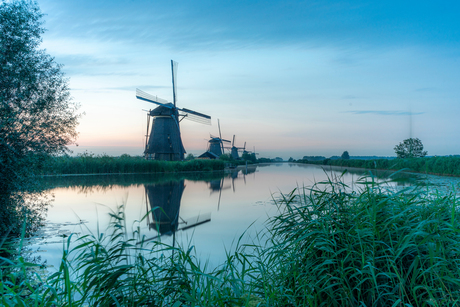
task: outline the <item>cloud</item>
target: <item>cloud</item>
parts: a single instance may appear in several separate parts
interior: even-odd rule
[[[226,2],[206,0],[178,2],[174,1],[150,1],[146,0],[130,1],[60,1],[42,0],[42,9],[47,15],[47,26],[54,29],[54,35],[92,39],[104,42],[120,41],[133,45],[166,46],[178,50],[213,50],[234,49],[261,46],[293,45],[306,47],[330,45],[339,46],[359,45],[361,47],[377,45],[384,46],[395,44],[404,45],[421,43],[431,45],[442,42],[458,45],[458,20],[454,3],[448,10],[437,4],[418,4],[402,2],[342,1],[315,2],[311,1],[271,1],[262,3],[258,1],[235,1]],[[57,17],[64,13],[70,17],[64,22]],[[351,59],[343,58],[338,60],[347,62]]]
[[[341,113],[349,113],[361,115],[366,114],[384,115],[386,116],[390,115],[395,116],[417,115],[425,114],[423,113],[425,112],[420,112],[400,111],[396,111],[370,110],[356,110],[354,111],[346,111]]]

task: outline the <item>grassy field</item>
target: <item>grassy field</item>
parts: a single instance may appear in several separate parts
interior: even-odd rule
[[[126,226],[123,207],[111,214],[112,222],[107,231],[80,237],[65,237],[61,265],[57,272],[47,276],[43,275],[40,266],[26,261],[20,257],[13,260],[2,259],[0,293],[2,306],[455,306],[460,304],[460,222],[459,201],[454,194],[443,194],[422,189],[394,191],[385,185],[379,185],[364,177],[359,183],[360,191],[352,191],[338,179],[316,184],[309,188],[301,188],[277,198],[279,213],[268,221],[266,229],[253,239],[253,244],[239,245],[235,251],[228,253],[227,260],[220,266],[212,268],[196,257],[193,246],[171,247],[158,242],[145,242],[141,233]]]

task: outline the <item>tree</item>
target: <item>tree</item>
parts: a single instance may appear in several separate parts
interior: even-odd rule
[[[427,155],[427,151],[423,151],[423,145],[420,139],[416,138],[409,138],[394,147],[395,152],[398,158],[411,158],[424,157]]]
[[[346,160],[350,159],[350,157],[348,151],[344,151],[341,156],[341,159]]]
[[[244,151],[242,155],[242,160],[249,161],[255,163],[257,162],[257,159],[255,154],[253,153],[251,153]]]
[[[71,100],[67,82],[59,64],[43,50],[39,48],[42,41],[41,36],[44,32],[42,19],[43,15],[36,3],[29,1],[5,1],[0,4],[0,206],[0,234],[6,231],[7,222],[15,219],[14,212],[25,212],[26,205],[21,194],[30,188],[31,182],[30,178],[37,172],[39,166],[48,156],[63,153],[67,150],[66,146],[74,141],[77,135],[76,131],[79,115],[77,113],[78,105]]]

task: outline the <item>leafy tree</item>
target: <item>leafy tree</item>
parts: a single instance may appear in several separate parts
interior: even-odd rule
[[[10,230],[15,231],[14,223],[19,222],[21,215],[30,214],[23,195],[31,188],[31,176],[39,172],[39,166],[43,164],[48,156],[65,152],[67,144],[72,143],[77,137],[76,129],[78,122],[77,105],[71,100],[67,82],[59,64],[43,50],[39,48],[42,41],[41,36],[44,32],[41,12],[37,4],[30,1],[2,1],[0,5],[0,234]]]
[[[257,162],[257,159],[255,154],[254,153],[250,153],[245,151],[242,155],[242,159],[248,161],[255,163]]]
[[[344,151],[341,156],[341,159],[346,160],[350,159],[350,157],[348,151]]]
[[[220,160],[227,161],[231,161],[233,160],[233,156],[232,158],[231,154],[226,153],[224,154],[223,154],[220,156],[219,157]]]
[[[424,157],[427,155],[427,151],[423,151],[423,145],[420,139],[416,138],[409,138],[394,147],[395,152],[398,158],[411,158]]]

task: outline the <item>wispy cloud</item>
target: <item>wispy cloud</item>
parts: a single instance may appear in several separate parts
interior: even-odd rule
[[[423,112],[418,112],[402,111],[390,110],[386,111],[380,110],[357,110],[353,111],[346,111],[342,113],[349,113],[361,115],[366,114],[385,115],[385,116],[390,115],[394,116],[398,116],[405,115],[403,116],[410,115],[420,115],[425,113]]]
[[[347,46],[351,44],[388,46],[393,43],[424,42],[431,44],[439,41],[456,43],[458,25],[455,4],[449,4],[449,11],[437,4],[425,4],[424,10],[418,11],[413,9],[413,4],[402,2],[396,5],[370,1],[358,1],[360,4],[351,4],[341,1],[320,2],[316,1],[268,1],[262,5],[256,1],[223,2],[206,0],[186,2],[151,1],[147,0],[131,1],[62,1],[42,0],[42,6],[48,15],[47,22],[56,28],[54,23],[59,23],[59,28],[53,33],[79,38],[84,40],[95,39],[102,42],[119,41],[130,44],[166,45],[175,49],[184,50],[234,49],[250,46],[266,46],[287,45],[306,46],[331,44],[335,46]],[[65,13],[69,16],[65,23],[57,17]],[[345,57],[338,60],[348,63],[352,58]],[[431,16],[429,24],[424,21],[427,15]],[[383,15],[387,18],[377,18]]]

